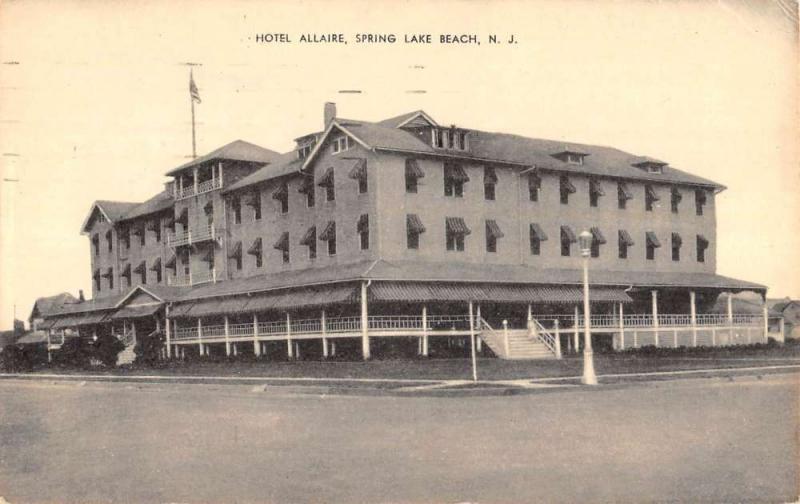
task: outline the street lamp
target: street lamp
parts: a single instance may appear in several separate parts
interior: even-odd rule
[[[598,381],[594,369],[590,322],[589,281],[588,270],[590,251],[593,239],[593,234],[585,230],[579,234],[579,244],[583,261],[583,289],[584,293],[583,297],[584,307],[584,344],[583,361],[584,365],[583,370],[582,383],[586,385],[597,385]]]

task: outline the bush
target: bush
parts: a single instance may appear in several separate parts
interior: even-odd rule
[[[134,348],[135,357],[134,364],[139,365],[153,366],[157,364],[159,360],[161,350],[164,344],[164,339],[163,334],[159,331],[155,331],[145,336],[137,336],[137,342]]]
[[[77,337],[68,339],[64,342],[59,350],[53,353],[53,364],[63,367],[68,367],[84,369],[89,367],[93,352],[91,345],[82,338]]]
[[[123,343],[116,337],[109,334],[98,336],[98,338],[91,346],[91,357],[108,367],[115,367],[117,362],[118,355],[125,347]]]
[[[6,372],[20,372],[29,371],[33,368],[33,364],[27,359],[23,349],[15,345],[9,345],[0,350],[0,369]]]

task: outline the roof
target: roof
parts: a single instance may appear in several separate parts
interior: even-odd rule
[[[229,186],[224,190],[225,192],[232,191],[269,180],[296,173],[298,173],[304,160],[299,159],[296,150],[277,156],[274,161],[259,169]]]
[[[41,317],[45,316],[53,312],[59,311],[64,304],[73,303],[77,303],[78,300],[68,292],[63,292],[53,296],[39,298],[35,301],[29,318],[29,322],[33,320],[37,315]]]
[[[280,154],[272,150],[264,148],[252,143],[241,140],[236,140],[209,153],[194,159],[167,172],[167,175],[174,175],[187,168],[198,165],[210,160],[221,159],[250,162],[259,163],[269,163],[274,161]]]
[[[172,196],[167,191],[163,191],[142,203],[138,204],[132,208],[118,220],[129,220],[167,210],[173,208],[174,200]]]
[[[756,302],[750,300],[733,297],[731,300],[732,312],[738,314],[748,314],[763,315],[763,306]],[[715,303],[705,311],[705,313],[720,314],[727,314],[727,296],[720,296]],[[778,316],[781,314],[769,308],[769,316]]]
[[[81,227],[81,232],[84,233],[88,232],[87,228],[95,211],[99,211],[112,223],[124,218],[125,215],[141,203],[131,202],[126,202],[102,200],[98,200],[93,203],[88,214]]]
[[[34,344],[47,343],[47,333],[44,331],[32,331],[25,334],[15,341],[16,344]]]

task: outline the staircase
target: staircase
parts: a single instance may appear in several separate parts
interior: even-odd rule
[[[132,331],[129,331],[119,337],[120,341],[126,346],[118,355],[117,360],[117,366],[132,364],[136,356],[134,352],[135,340],[135,336]]]
[[[517,329],[495,330],[482,318],[479,327],[480,331],[479,336],[493,351],[499,358],[512,360],[535,359],[549,359],[560,358],[560,350],[555,345],[554,338],[539,325],[534,336],[528,329]]]

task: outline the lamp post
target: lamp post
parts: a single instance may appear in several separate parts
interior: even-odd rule
[[[584,329],[584,335],[583,370],[582,383],[586,385],[597,385],[598,381],[595,373],[593,359],[593,352],[591,339],[590,316],[589,289],[589,281],[588,270],[590,251],[593,239],[593,236],[591,232],[585,230],[579,234],[579,244],[583,261],[583,277]]]

